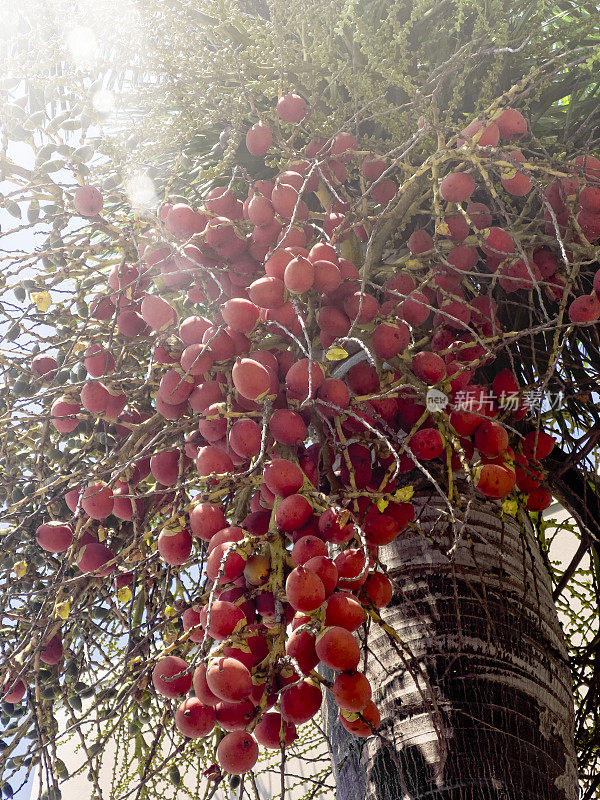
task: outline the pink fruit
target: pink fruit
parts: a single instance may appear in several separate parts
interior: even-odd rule
[[[230,456],[225,452],[214,446],[207,446],[199,449],[196,459],[196,467],[201,477],[207,477],[213,473],[221,474],[231,472],[233,472],[234,468],[233,462]]]
[[[141,315],[143,319],[150,328],[156,331],[163,331],[177,323],[177,315],[174,309],[169,302],[155,295],[147,295],[142,299],[141,310]]]
[[[254,735],[259,744],[270,749],[279,749],[282,741],[287,746],[291,745],[297,737],[296,728],[292,722],[287,722],[283,721],[281,715],[276,712],[268,712],[263,715],[259,723],[254,730]]]
[[[86,185],[78,187],[74,194],[73,201],[75,209],[81,216],[92,217],[100,213],[103,207],[103,197],[99,190],[95,187]]]
[[[200,613],[200,620],[203,626],[207,631],[209,635],[217,641],[224,641],[235,632],[240,632],[242,625],[246,620],[245,614],[241,608],[226,600],[215,600],[210,608],[210,625],[208,622],[208,615],[209,605],[203,607]],[[222,593],[223,596],[228,593]]]
[[[234,775],[242,774],[250,770],[256,763],[259,753],[258,746],[253,736],[245,731],[237,730],[226,734],[217,747],[217,760],[221,767],[226,773]]]
[[[501,182],[504,189],[510,194],[517,196],[524,196],[530,192],[533,186],[531,179],[523,172],[517,171],[514,177],[502,177]],[[508,153],[510,159],[522,162],[526,161],[525,157],[519,150]]]
[[[325,377],[321,367],[317,362],[304,358],[297,361],[291,366],[286,375],[285,380],[286,386],[293,391],[299,393],[304,397],[308,397],[309,391],[314,395],[323,382]]]
[[[440,184],[440,193],[444,200],[448,202],[462,202],[468,200],[475,188],[475,182],[473,178],[470,174],[461,172],[451,173],[444,178]]]
[[[3,688],[3,698],[4,702],[15,704],[20,702],[26,694],[26,687],[23,681],[19,680],[11,683],[10,679]]]
[[[251,301],[261,308],[270,309],[277,309],[284,305],[285,301],[285,287],[283,281],[278,278],[265,276],[256,280],[249,285],[248,290],[248,295]]]
[[[167,231],[180,241],[184,241],[188,239],[196,233],[201,233],[206,227],[208,220],[205,216],[192,209],[189,205],[182,203],[178,203],[173,205],[166,216],[164,224]]]
[[[350,400],[350,396],[348,388],[344,382],[338,379],[332,378],[324,380],[317,393],[318,401],[317,404],[321,413],[328,417],[334,417],[341,413],[349,406]]]
[[[438,354],[428,351],[421,351],[414,355],[412,362],[412,370],[416,376],[429,385],[433,385],[440,382],[446,375],[446,366],[444,361]]]
[[[208,686],[206,679],[206,665],[202,662],[195,670],[193,676],[193,686],[196,697],[205,705],[216,706],[220,701],[218,697],[212,693]]]
[[[150,471],[157,482],[164,486],[171,486],[177,483],[179,472],[179,463],[182,456],[181,451],[177,449],[172,449],[152,456],[150,459]]]
[[[312,718],[319,711],[322,699],[322,695],[320,687],[309,680],[305,680],[295,685],[284,689],[281,693],[281,714],[284,720],[298,725],[306,722]]]
[[[305,440],[307,435],[306,425],[300,415],[295,412],[288,409],[277,409],[270,418],[269,423],[269,430],[275,440],[283,444],[291,446],[296,446]]]
[[[63,655],[63,646],[61,637],[59,633],[57,633],[45,643],[40,652],[40,660],[44,663],[50,665],[58,664],[61,660]]]
[[[543,431],[530,431],[524,438],[522,443],[523,451],[526,457],[531,460],[539,460],[547,457],[553,450],[555,443],[554,437]]]
[[[307,560],[304,565],[305,567],[316,574],[322,581],[325,591],[326,598],[330,596],[336,587],[338,580],[338,575],[337,568],[332,559],[324,555],[314,556]]]
[[[208,686],[213,693],[222,700],[229,702],[240,702],[250,695],[252,688],[252,681],[250,673],[247,667],[235,658],[225,657],[212,660],[207,667],[206,678]]]
[[[85,513],[93,519],[98,520],[104,520],[112,513],[114,504],[112,489],[103,482],[99,482],[86,487],[81,498],[81,506]]]
[[[250,358],[243,358],[236,360],[231,373],[234,386],[241,396],[250,400],[257,400],[262,398],[268,393],[271,383],[271,378],[268,370],[262,363]]]
[[[372,341],[375,354],[378,358],[385,359],[393,358],[405,351],[410,341],[410,332],[408,326],[401,321],[394,325],[378,325],[373,333]]]
[[[246,146],[250,154],[259,157],[265,155],[271,147],[272,141],[272,133],[270,128],[261,122],[257,122],[248,131],[246,135]]]
[[[499,423],[492,420],[484,420],[479,426],[475,433],[475,445],[481,454],[489,458],[495,458],[502,453],[508,448],[508,434],[504,426]]]
[[[291,123],[297,123],[301,121],[306,117],[308,110],[306,102],[303,98],[293,93],[289,93],[279,98],[276,109],[278,115],[283,121]]]
[[[87,381],[81,389],[80,398],[82,406],[91,413],[96,414],[104,413],[109,400],[109,394],[105,385],[98,381]]]
[[[283,498],[294,494],[299,491],[302,486],[304,478],[302,470],[294,463],[285,459],[274,458],[264,468],[263,476],[265,483],[272,493]]]
[[[157,692],[167,698],[175,698],[188,692],[192,683],[192,676],[188,669],[188,665],[183,659],[176,656],[168,655],[158,661],[153,670],[152,675],[152,682]]]
[[[379,178],[374,184],[371,190],[371,195],[374,201],[380,205],[385,206],[394,198],[398,190],[398,184],[392,179],[388,177]]]
[[[306,498],[298,494],[291,494],[283,499],[277,508],[275,515],[277,526],[283,531],[289,531],[298,530],[306,524],[312,515],[312,507]]]
[[[377,608],[381,608],[387,606],[391,601],[393,594],[393,588],[391,582],[386,576],[379,572],[371,572],[368,576],[361,590],[361,599],[363,603],[367,602],[372,604]]]
[[[224,303],[221,309],[221,313],[226,324],[234,330],[244,333],[248,333],[252,331],[259,319],[259,310],[257,306],[249,300],[242,298],[232,298]]]
[[[291,556],[292,562],[294,566],[299,566],[304,565],[311,559],[318,556],[328,556],[327,546],[323,540],[315,536],[309,534],[298,539],[292,549]]]
[[[367,678],[361,672],[345,672],[338,675],[335,680],[332,687],[332,693],[339,708],[346,711],[357,712],[362,711],[367,704],[371,699],[371,686]]]
[[[191,378],[185,376],[175,369],[169,369],[163,375],[160,382],[158,392],[158,397],[168,404],[173,405],[177,405],[183,403],[187,400],[193,389],[194,385]]]
[[[569,318],[573,324],[582,325],[586,325],[596,321],[600,318],[600,301],[596,293],[589,295],[582,295],[573,300],[569,307]]]
[[[493,122],[485,124],[479,120],[475,120],[465,127],[461,133],[463,138],[457,140],[458,147],[464,144],[465,138],[468,142],[480,147],[485,147],[489,146],[496,147],[500,137],[500,133],[497,124]]]
[[[251,419],[238,419],[231,427],[229,434],[229,443],[232,449],[240,456],[244,458],[250,458],[260,452],[262,437],[262,432],[258,423]]]
[[[51,421],[53,425],[59,433],[69,433],[75,430],[80,422],[77,416],[81,411],[79,404],[75,403],[67,396],[63,396],[54,401],[51,407]]]
[[[413,326],[420,326],[428,319],[431,308],[431,303],[425,294],[416,290],[411,292],[401,305],[400,316],[409,324]]]
[[[208,345],[196,343],[185,348],[181,354],[180,363],[182,369],[186,375],[197,376],[203,375],[212,367],[214,359],[212,354]]]
[[[286,581],[286,595],[289,603],[296,611],[307,612],[313,611],[321,605],[325,599],[325,591],[324,586],[320,578],[313,572],[301,566],[297,566],[289,575]]]
[[[233,703],[222,701],[217,704],[215,708],[217,722],[223,730],[229,731],[244,730],[252,720],[256,713],[256,707],[251,700],[244,700],[244,701]]]
[[[519,139],[527,134],[527,123],[524,117],[518,110],[511,108],[506,108],[495,121],[502,139]]]
[[[175,713],[175,724],[178,730],[185,736],[189,738],[199,738],[207,736],[213,730],[216,720],[215,709],[210,706],[204,705],[197,697],[189,697],[180,704]]]
[[[442,438],[440,434],[436,429],[429,428],[416,431],[410,440],[409,445],[415,457],[420,460],[429,460],[440,457],[444,451],[444,446]]]
[[[36,376],[45,378],[47,380],[52,380],[55,376],[58,369],[58,365],[56,359],[51,356],[39,353],[31,360],[31,370]]]
[[[467,207],[466,212],[475,228],[479,230],[490,227],[493,219],[488,206],[486,204],[474,202],[468,204]]]
[[[432,237],[427,231],[420,229],[416,229],[409,237],[407,242],[410,252],[416,255],[432,251],[434,245]]]
[[[358,642],[348,630],[339,626],[331,626],[324,629],[316,639],[316,652],[321,662],[332,669],[344,672],[357,669],[360,657],[360,651]]]
[[[246,559],[234,550],[231,544],[227,542],[223,542],[215,547],[211,552],[206,562],[206,574],[210,580],[216,581],[220,573],[219,583],[229,583],[242,575],[246,565]],[[222,569],[221,563],[225,557],[224,566]]]
[[[97,378],[115,371],[115,360],[112,354],[99,344],[93,343],[87,349],[85,353],[84,365],[90,376]]]
[[[179,335],[183,342],[187,346],[193,344],[202,343],[203,337],[207,330],[211,328],[211,323],[202,317],[194,315],[186,318],[180,323],[179,330]]]
[[[340,710],[340,721],[343,727],[349,732],[361,738],[365,738],[371,736],[380,726],[381,722],[379,712],[374,703],[370,700],[358,715],[356,712]]]
[[[91,541],[83,547],[81,555],[78,562],[79,569],[84,573],[94,573],[94,576],[101,577],[107,576],[114,568],[109,562],[112,562],[115,557],[114,552],[102,543]]]
[[[315,277],[315,267],[309,260],[301,256],[298,256],[290,261],[286,267],[284,273],[284,284],[289,291],[295,293],[303,293],[307,291],[312,287]]]
[[[192,547],[192,537],[189,531],[185,528],[174,533],[164,528],[161,532],[158,538],[157,545],[158,551],[163,559],[171,566],[178,566],[184,563],[189,557]]]
[[[209,541],[212,536],[227,525],[223,510],[218,506],[213,505],[209,503],[199,503],[193,507],[190,513],[189,518],[190,527],[193,534],[205,541]]]
[[[515,483],[515,473],[502,465],[493,464],[485,464],[481,467],[479,479],[476,484],[478,489],[487,496],[494,499],[501,499],[505,497],[514,489]]]
[[[551,505],[552,501],[552,496],[550,492],[543,487],[537,487],[532,489],[527,498],[526,506],[529,511],[543,511]]]
[[[39,525],[36,531],[36,538],[39,545],[45,550],[52,553],[58,553],[65,552],[69,547],[73,539],[73,530],[70,524],[65,522],[53,521]]]
[[[201,625],[200,614],[195,608],[191,607],[185,609],[182,615],[183,628],[185,632],[190,632],[189,639],[194,642],[199,643],[203,642],[204,638],[204,632]]]

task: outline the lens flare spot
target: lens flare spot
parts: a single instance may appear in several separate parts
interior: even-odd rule
[[[115,98],[113,92],[107,89],[101,89],[93,95],[92,101],[93,106],[97,112],[104,115],[108,115],[113,111],[115,104]]]
[[[76,26],[69,31],[67,35],[67,45],[72,59],[78,66],[82,66],[90,64],[94,62],[98,56],[99,52],[97,37],[91,28],[83,26]]]
[[[126,185],[126,193],[133,208],[140,210],[145,210],[151,208],[156,204],[157,200],[153,181],[146,173],[137,173],[127,180]]]

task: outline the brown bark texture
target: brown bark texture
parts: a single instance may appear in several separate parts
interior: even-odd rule
[[[578,793],[574,738],[574,714],[570,672],[562,632],[552,598],[549,578],[528,517],[501,515],[499,504],[478,500],[463,504],[467,510],[450,517],[448,507],[438,497],[414,498],[421,532],[407,531],[384,550],[383,559],[398,588],[383,617],[396,634],[372,624],[367,670],[382,717],[381,735],[358,741],[344,732],[331,709],[327,721],[337,786],[337,800],[576,800]]]

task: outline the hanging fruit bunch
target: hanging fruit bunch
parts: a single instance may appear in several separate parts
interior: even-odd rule
[[[185,738],[210,737],[220,771],[240,775],[255,766],[260,748],[291,747],[299,727],[319,712],[325,691],[333,694],[344,729],[362,738],[377,733],[380,720],[367,676],[368,622],[380,624],[395,587],[386,573],[385,550],[408,529],[418,529],[417,487],[429,486],[458,504],[465,492],[539,512],[550,504],[543,463],[555,446],[552,433],[539,429],[527,386],[520,384],[508,355],[522,332],[508,325],[513,307],[530,306],[529,327],[562,332],[600,319],[600,271],[588,287],[579,277],[600,236],[600,160],[589,154],[551,169],[528,145],[528,123],[516,108],[495,107],[445,142],[419,166],[365,149],[350,131],[308,141],[303,125],[311,109],[299,94],[288,93],[248,127],[244,145],[262,167],[279,157],[281,167],[268,179],[239,178],[210,190],[196,203],[166,200],[127,246],[89,302],[89,318],[78,334],[82,381],[72,386],[55,382],[61,366],[51,352],[37,353],[29,365],[48,415],[55,446],[84,428],[105,448],[80,465],[77,481],[68,475],[48,506],[54,510],[36,529],[37,546],[48,555],[48,575],[70,575],[72,610],[93,577],[128,602],[149,598],[160,574],[178,575],[195,597],[163,620],[168,634],[156,653],[136,665],[161,697],[176,700],[173,723]],[[69,620],[60,614],[5,671],[4,700],[15,704],[25,696],[33,654],[49,665],[60,663]],[[73,210],[92,225],[104,225],[102,193],[88,184],[73,193]],[[60,587],[53,598],[54,610],[64,608],[65,592]]]

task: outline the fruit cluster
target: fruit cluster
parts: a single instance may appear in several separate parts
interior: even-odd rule
[[[158,662],[152,674],[156,691],[170,698],[187,693],[193,682],[194,696],[183,701],[175,713],[175,724],[186,737],[205,737],[217,723],[227,734],[216,749],[219,763],[226,772],[241,773],[253,766],[258,754],[256,741],[269,749],[291,744],[296,739],[296,726],[310,720],[320,710],[323,684],[328,685],[339,707],[341,724],[357,736],[368,736],[379,724],[379,714],[371,699],[371,685],[359,669],[360,646],[353,634],[365,621],[368,610],[384,607],[392,598],[392,586],[388,578],[374,566],[378,546],[345,548],[333,559],[328,544],[347,545],[355,539],[355,522],[347,512],[324,511],[317,517],[307,499],[299,493],[308,476],[292,461],[275,457],[264,468],[265,484],[274,496],[274,514],[264,509],[253,511],[237,526],[228,526],[223,508],[206,502],[195,505],[189,516],[191,532],[209,544],[205,570],[208,580],[204,603],[189,607],[182,613],[183,626],[190,640],[210,649],[207,658],[192,672],[185,660],[170,654]],[[372,505],[364,523],[369,541],[390,542],[400,533],[414,514],[411,503],[391,505],[386,518]],[[339,673],[333,682],[327,681],[315,669],[320,663]],[[270,711],[278,701],[280,711]]]
[[[543,430],[519,427],[527,412],[523,390],[511,370],[496,365],[506,337],[498,307],[510,294],[531,292],[560,318],[568,300],[571,323],[585,324],[600,318],[600,272],[590,293],[573,299],[569,269],[600,235],[600,162],[591,156],[575,161],[569,173],[552,180],[512,143],[527,136],[527,122],[510,107],[491,120],[467,125],[443,157],[444,176],[432,182],[432,217],[420,212],[417,191],[395,262],[370,255],[380,224],[411,191],[394,161],[363,150],[350,132],[307,143],[304,153],[269,180],[210,190],[197,208],[182,202],[163,203],[139,246],[140,261],[116,264],[90,305],[91,335],[82,356],[87,380],[53,399],[49,420],[60,435],[72,434],[83,421],[100,421],[112,431],[116,463],[108,474],[98,467],[87,483],[70,487],[63,500],[74,517],[38,526],[37,544],[51,554],[66,553],[82,574],[115,578],[118,591],[132,582],[124,557],[138,528],[159,528],[154,551],[171,568],[202,562],[204,582],[196,603],[182,610],[182,636],[154,666],[152,677],[157,693],[173,699],[194,691],[175,711],[175,725],[188,738],[204,737],[218,725],[217,759],[224,772],[240,774],[256,763],[259,745],[276,748],[293,743],[297,728],[320,710],[323,686],[333,693],[344,728],[361,737],[376,731],[380,722],[366,674],[366,618],[376,621],[394,593],[380,550],[416,524],[410,486],[421,474],[434,485],[470,482],[488,499],[519,498],[530,512],[544,510],[550,503],[542,462],[553,450],[554,438]],[[291,93],[277,103],[277,128],[259,121],[248,130],[245,146],[254,157],[265,157],[285,127],[299,125],[309,112],[303,98]],[[149,342],[147,392],[127,392],[127,342]],[[502,191],[508,202],[527,202],[537,223],[518,233],[502,224],[502,207],[493,204]],[[101,194],[88,185],[74,194],[76,212],[94,221],[104,205]],[[50,387],[60,366],[51,354],[34,357],[30,370]],[[63,654],[60,633],[45,644],[41,659],[56,664]],[[7,684],[7,701],[20,700],[25,684]],[[438,408],[429,405],[432,390],[446,399]],[[316,670],[320,663],[337,673],[332,681]],[[364,262],[357,266],[363,241],[368,241]]]

